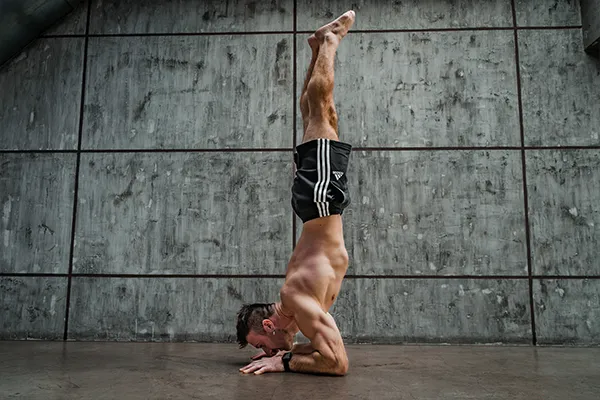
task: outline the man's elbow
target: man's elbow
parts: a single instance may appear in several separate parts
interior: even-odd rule
[[[339,361],[336,365],[334,369],[334,374],[338,376],[345,376],[347,373],[349,369],[349,364],[348,360],[342,360],[344,361]]]

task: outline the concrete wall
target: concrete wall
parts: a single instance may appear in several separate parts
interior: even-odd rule
[[[580,11],[577,1],[439,0],[391,2],[365,1],[191,1],[88,2],[0,71],[0,338],[18,339],[149,340],[234,340],[234,314],[243,302],[275,301],[300,224],[291,211],[292,148],[302,135],[297,99],[309,58],[308,33],[352,6],[358,13],[357,23],[338,51],[335,93],[342,139],[355,145],[349,175],[353,204],[345,214],[345,236],[352,263],[333,313],[347,342],[419,342],[600,343],[600,277],[597,245],[600,233],[600,63],[583,52]]]

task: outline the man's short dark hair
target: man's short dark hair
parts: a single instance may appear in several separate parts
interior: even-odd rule
[[[237,314],[237,340],[240,348],[244,348],[248,343],[246,338],[250,331],[260,332],[264,332],[262,325],[262,321],[269,318],[274,312],[274,303],[256,303],[252,304],[244,304]]]

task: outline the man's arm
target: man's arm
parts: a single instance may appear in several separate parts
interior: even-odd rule
[[[290,364],[291,371],[309,373],[320,373],[338,375],[345,375],[348,369],[348,359],[340,332],[332,316],[322,310],[317,301],[307,295],[296,295],[288,299],[290,309],[294,309],[294,319],[301,332],[311,340],[311,344],[314,351],[309,354],[293,354]]]
[[[316,351],[312,345],[311,343],[300,343],[294,345],[291,351],[294,354],[310,354]]]

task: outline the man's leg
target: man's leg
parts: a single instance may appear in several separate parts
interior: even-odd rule
[[[319,41],[313,33],[308,39],[309,46],[311,47],[312,52],[311,61],[307,71],[307,73],[300,98],[300,107],[304,126],[303,131],[305,132],[307,128],[309,119],[309,109],[307,89],[318,55],[319,47]]]
[[[337,129],[337,115],[335,108],[333,96],[334,80],[334,66],[335,54],[342,38],[346,35],[354,21],[355,15],[353,11],[348,11],[336,20],[320,28],[309,41],[313,54],[300,102],[304,125],[304,132],[303,143],[314,139],[323,138],[338,140]]]

